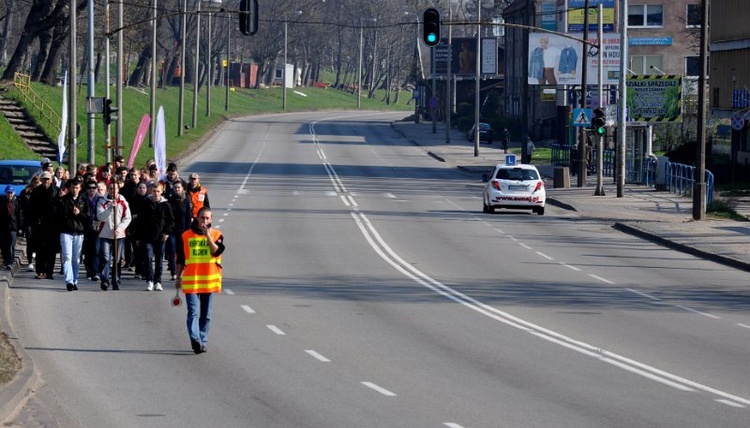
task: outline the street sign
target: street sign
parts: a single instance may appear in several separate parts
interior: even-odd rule
[[[741,131],[745,126],[745,120],[743,117],[737,116],[732,118],[731,127],[736,131]]]
[[[590,126],[591,122],[591,117],[592,113],[591,109],[585,108],[574,108],[573,111],[573,126],[580,127],[586,127]]]
[[[505,165],[511,166],[515,166],[517,163],[516,154],[506,154],[505,157]]]

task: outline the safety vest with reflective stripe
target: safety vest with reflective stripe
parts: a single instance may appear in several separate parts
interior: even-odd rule
[[[199,210],[204,206],[205,202],[205,198],[207,193],[207,189],[201,185],[195,192],[191,192],[190,196],[193,209],[192,217],[196,218]]]
[[[214,257],[211,253],[206,237],[189,229],[182,234],[183,242],[183,248],[185,256],[185,266],[182,278],[182,291],[187,294],[196,293],[202,293],[221,292],[222,278],[221,255]],[[215,229],[211,229],[212,238],[215,242],[221,237],[221,233]]]

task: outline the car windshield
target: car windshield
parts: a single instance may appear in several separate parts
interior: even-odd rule
[[[33,166],[9,165],[0,166],[0,183],[5,184],[25,184],[29,182],[33,175],[39,171],[39,167]]]
[[[489,124],[485,123],[480,123],[479,125],[479,129],[484,131],[492,129],[491,128],[491,126]]]
[[[531,169],[513,168],[515,169],[502,168],[498,170],[496,177],[497,179],[510,180],[522,181],[533,180],[538,180],[539,178],[536,170]]]

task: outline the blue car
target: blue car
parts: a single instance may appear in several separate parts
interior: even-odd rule
[[[14,187],[16,195],[20,195],[21,191],[25,188],[35,174],[41,174],[41,164],[39,160],[0,160],[0,188],[5,189],[9,184]]]

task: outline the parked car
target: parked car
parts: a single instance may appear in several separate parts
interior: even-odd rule
[[[518,164],[514,165],[498,164],[494,168],[491,176],[486,177],[483,192],[483,212],[488,213],[494,212],[496,208],[517,209],[530,209],[538,215],[543,215],[545,211],[546,193],[543,180],[535,166],[528,164]]]
[[[493,129],[489,123],[485,123],[479,122],[479,138],[480,142],[486,142],[489,144],[493,144]],[[473,125],[467,136],[467,141],[474,141],[475,129]]]
[[[0,187],[4,188],[9,185],[13,186],[17,195],[20,195],[21,192],[30,181],[33,176],[41,173],[41,165],[39,160],[0,160]]]

